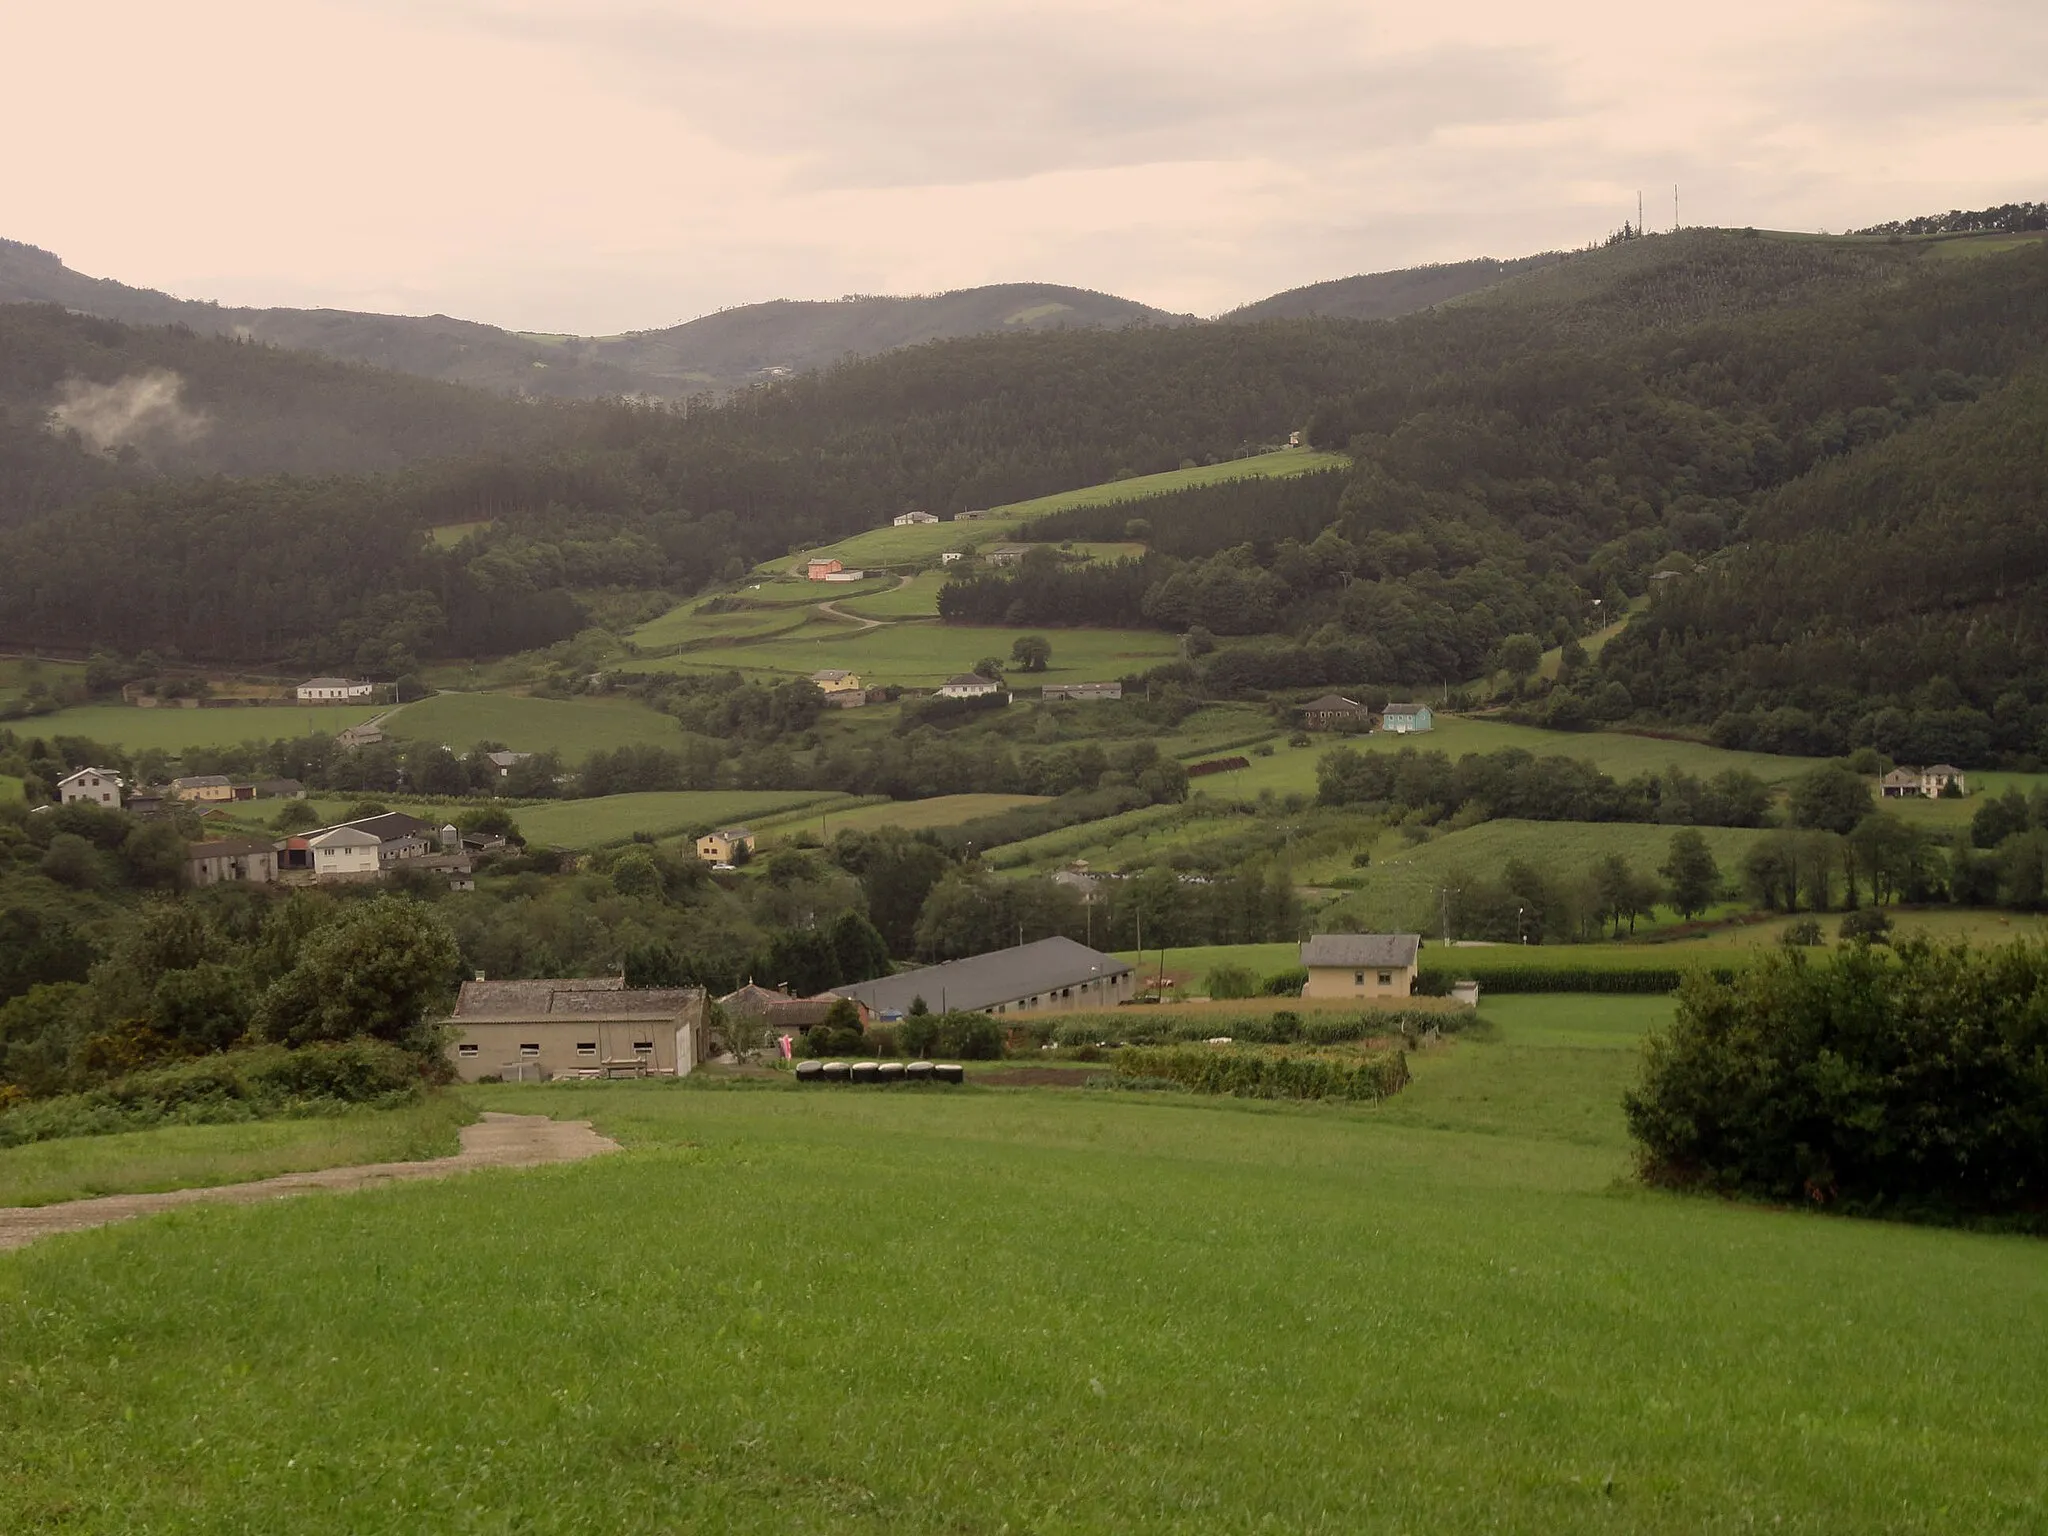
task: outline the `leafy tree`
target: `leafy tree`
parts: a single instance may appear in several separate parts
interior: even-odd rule
[[[613,887],[621,896],[646,897],[660,894],[663,884],[660,872],[651,853],[644,848],[634,847],[622,853],[612,867],[611,880]]]
[[[460,970],[460,956],[450,930],[433,909],[411,900],[388,895],[350,906],[313,931],[293,966],[273,980],[258,1002],[254,1023],[264,1038],[289,1045],[370,1036],[427,1054],[434,1048],[433,1032],[426,1025],[428,1010],[449,989]]]
[[[1838,936],[1842,942],[1866,945],[1888,943],[1893,926],[1892,918],[1879,908],[1871,907],[1848,912],[1838,923]]]
[[[150,1027],[166,1038],[192,1049],[204,1051],[227,1050],[247,1033],[254,1001],[240,970],[230,965],[209,961],[188,969],[170,970],[158,980],[151,996],[148,1017]]]
[[[270,821],[273,830],[285,835],[319,826],[321,821],[318,811],[308,801],[295,799],[285,801]]]
[[[1052,644],[1041,635],[1026,635],[1018,638],[1012,645],[1011,660],[1019,664],[1026,673],[1035,673],[1045,671],[1052,654]]]
[[[831,930],[831,945],[838,964],[838,985],[869,980],[888,975],[891,968],[888,946],[875,926],[860,912],[848,909],[835,921]]]
[[[999,657],[983,657],[975,663],[973,669],[974,674],[989,680],[1000,682],[1003,678],[1004,663]]]
[[[1501,643],[1497,657],[1498,666],[1505,671],[1514,683],[1521,684],[1538,671],[1542,663],[1543,647],[1541,642],[1534,634],[1518,633],[1506,637]]]
[[[1703,835],[1695,828],[1683,828],[1672,836],[1665,862],[1659,871],[1665,879],[1667,900],[1683,921],[1707,910],[1719,892],[1721,873]]]
[[[1841,763],[1827,763],[1810,770],[1794,781],[1791,787],[1789,802],[1793,826],[1847,834],[1871,811],[1871,791],[1866,779]]]

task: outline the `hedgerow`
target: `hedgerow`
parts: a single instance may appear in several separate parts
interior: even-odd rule
[[[1171,1047],[1126,1049],[1118,1054],[1115,1066],[1117,1076],[1130,1079],[1163,1079],[1195,1092],[1256,1098],[1301,1099],[1381,1100],[1401,1090],[1410,1080],[1406,1054],[1398,1049],[1361,1057],[1301,1057],[1268,1050]]]

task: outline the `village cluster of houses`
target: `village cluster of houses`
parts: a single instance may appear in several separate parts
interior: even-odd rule
[[[627,989],[621,976],[491,982],[480,976],[464,985],[449,1018],[449,1063],[462,1079],[508,1078],[685,1076],[710,1057],[710,999],[698,988]],[[764,1023],[770,1036],[794,1037],[823,1023],[835,1004],[851,1001],[863,1023],[901,1020],[919,1004],[931,1012],[967,1011],[1005,1018],[1113,1008],[1134,998],[1138,977],[1132,964],[1065,937],[1053,937],[805,996],[753,981],[716,1000],[725,1017]],[[1305,998],[1396,999],[1412,995],[1419,973],[1420,936],[1415,934],[1325,934],[1301,944]]]
[[[848,567],[837,557],[821,556],[808,559],[805,566],[805,576],[811,581],[849,583],[866,580],[871,573],[864,569]],[[988,546],[976,552],[986,564],[999,567],[1014,565],[1023,559],[1033,546],[1013,543]],[[965,558],[967,552],[963,550],[943,551],[940,556],[941,565],[952,565]],[[938,521],[928,514],[907,514],[894,520],[900,526],[908,520]]]

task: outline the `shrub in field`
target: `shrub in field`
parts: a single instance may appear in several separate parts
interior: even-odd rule
[[[362,1039],[290,1049],[271,1046],[220,1053],[171,1067],[132,1073],[92,1091],[25,1103],[0,1114],[0,1147],[73,1135],[107,1134],[162,1124],[228,1122],[332,1111],[346,1106],[389,1105],[416,1099],[423,1089],[423,1065],[418,1055],[385,1042]]]
[[[1501,966],[1463,966],[1455,979],[1449,972],[1422,975],[1417,988],[1423,995],[1448,996],[1454,979],[1476,980],[1484,993],[1547,993],[1662,994],[1677,991],[1686,977],[1678,968],[1563,967],[1508,965]],[[1729,979],[1734,972],[1722,968],[1711,973],[1718,979]]]
[[[1266,1051],[1213,1048],[1130,1048],[1118,1054],[1116,1074],[1128,1079],[1165,1079],[1194,1092],[1264,1098],[1369,1100],[1378,1101],[1398,1092],[1411,1080],[1405,1053],[1397,1050],[1360,1058],[1302,1057]]]
[[[1298,966],[1268,975],[1262,983],[1261,992],[1267,996],[1299,996],[1305,987],[1308,977],[1307,968]]]
[[[1674,1026],[1649,1042],[1642,1081],[1624,1100],[1645,1177],[1655,1183],[1825,1204],[1861,1213],[1943,1218],[1996,1216],[2044,1225],[2048,1191],[2048,948],[2025,944],[2000,949],[1938,948],[1918,940],[1902,943],[1895,956],[1866,945],[1851,946],[1823,965],[1785,950],[1730,981],[1695,978],[1682,990]]]
[[[924,1058],[942,1056],[970,1060],[998,1060],[1004,1055],[1004,1028],[993,1018],[983,1013],[955,1010],[942,1014],[910,1014],[894,1026],[894,1041],[903,1054]]]
[[[1213,999],[1237,1000],[1258,996],[1261,984],[1259,977],[1246,966],[1226,963],[1212,968],[1203,979],[1207,995]]]

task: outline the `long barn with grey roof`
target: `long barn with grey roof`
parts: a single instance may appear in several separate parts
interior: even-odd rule
[[[1132,996],[1134,971],[1131,965],[1061,936],[834,989],[838,995],[859,1000],[881,1018],[905,1014],[919,997],[931,1011],[975,1011],[995,1014],[1086,1009],[1112,1006]]]

